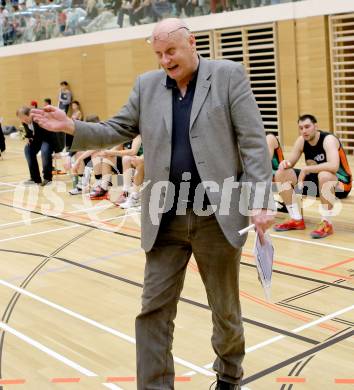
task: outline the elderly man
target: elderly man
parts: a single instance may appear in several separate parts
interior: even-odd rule
[[[273,219],[267,209],[273,207],[270,194],[272,171],[261,118],[243,67],[239,64],[228,61],[210,61],[197,56],[195,38],[182,20],[172,18],[163,20],[155,26],[150,41],[162,69],[144,74],[138,77],[127,103],[116,116],[99,124],[89,124],[70,120],[54,107],[33,111],[34,119],[43,126],[54,131],[64,131],[74,135],[73,149],[98,148],[121,143],[141,133],[144,149],[146,187],[142,193],[142,246],[146,253],[146,262],[141,312],[136,319],[137,363],[138,389],[174,389],[174,365],[171,351],[175,316],[188,262],[193,252],[205,287],[212,312],[213,328],[212,344],[217,357],[213,367],[217,374],[217,389],[239,389],[243,372],[241,366],[245,351],[238,285],[241,249],[247,237],[238,235],[238,230],[248,225],[249,210],[253,211],[252,219],[261,238],[265,230],[271,226]],[[240,186],[245,181],[249,182],[249,186]],[[257,191],[257,187],[262,187],[263,191]],[[248,193],[249,204],[245,201]]]

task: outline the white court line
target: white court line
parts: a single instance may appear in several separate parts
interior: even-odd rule
[[[108,209],[114,206],[109,206],[103,205],[101,206],[94,206],[89,208],[83,209],[73,210],[61,213],[53,214],[49,214],[39,217],[35,218],[23,219],[21,221],[17,221],[3,224],[0,224],[0,228],[8,226],[11,226],[21,224],[19,225],[25,224],[28,222],[32,222],[41,220],[46,219],[50,217],[56,217],[60,216],[64,214],[71,214],[90,211],[93,210]],[[26,211],[31,212],[35,210],[25,209],[21,209],[22,211]]]
[[[337,249],[352,252],[354,252],[354,248],[350,248],[328,244],[322,243],[315,240],[310,241],[308,240],[300,239],[283,235],[273,234],[269,234],[270,236],[274,238],[278,238],[286,240],[304,243],[310,245],[325,247],[333,249]],[[249,233],[255,233],[254,231],[250,231]]]
[[[300,239],[284,236],[275,234],[270,234],[271,237],[283,239],[293,241],[299,242],[311,245],[315,245],[323,247],[331,248],[332,249],[338,249],[351,252],[354,252],[354,248],[349,248],[341,246],[332,245],[330,244],[320,243],[314,240],[311,241]]]
[[[115,329],[109,327],[64,307],[54,303],[48,300],[30,292],[14,285],[10,283],[0,279],[0,285],[7,287],[33,299],[53,308],[66,314],[82,321],[104,331],[120,338],[132,344],[136,344],[135,338],[127,335]],[[175,362],[190,369],[194,370],[194,372],[202,374],[206,376],[215,376],[215,374],[205,369],[185,360],[175,356],[174,359]]]
[[[17,236],[0,240],[0,242],[5,242],[19,239],[24,238],[31,237],[43,234],[55,232],[65,230],[71,229],[75,227],[82,226],[80,225],[75,225],[77,224],[69,226],[68,226],[60,228],[48,230],[30,234],[19,236]]]
[[[16,190],[12,189],[7,189],[9,190],[1,190],[0,193],[14,192]]]
[[[90,377],[97,377],[97,374],[83,367],[71,360],[49,348],[45,346],[39,342],[20,332],[0,321],[0,328],[9,333],[13,335],[43,352],[57,360],[74,369],[84,375]],[[109,383],[101,385],[112,389],[112,386],[108,387]],[[115,387],[116,390],[120,389],[119,387]]]
[[[78,224],[74,224],[72,225],[60,228],[47,230],[20,236],[17,236],[0,240],[0,244],[2,242],[6,242],[18,239],[30,237],[59,231],[72,229],[78,227],[93,227],[90,225],[85,226]],[[113,217],[100,221],[94,221],[96,220],[91,221],[91,224],[96,224],[98,225],[106,222],[111,220],[115,220],[128,217],[129,216],[139,215],[141,213],[137,213],[135,214],[125,214],[121,216],[117,217]],[[111,227],[105,227],[105,230],[101,229],[98,227],[99,230],[107,232],[113,232],[117,231],[117,227],[109,228]]]
[[[354,304],[345,308],[339,310],[333,313],[303,325],[290,331],[290,332],[295,333],[299,333],[304,330],[329,320],[352,310],[354,310]],[[245,352],[248,353],[252,352],[283,339],[289,336],[283,335],[279,335],[274,337],[253,346],[246,348]],[[185,376],[192,376],[196,374],[195,372],[191,371],[182,375]],[[208,364],[203,366],[203,367],[208,369],[213,367],[213,362]]]
[[[19,182],[0,182],[0,186],[1,185],[12,187],[16,187],[21,183]]]

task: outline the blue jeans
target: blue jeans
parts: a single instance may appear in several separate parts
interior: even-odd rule
[[[42,164],[43,170],[43,179],[51,181],[52,179],[52,158],[53,148],[48,142],[44,141],[40,141],[33,139],[32,141],[25,145],[24,151],[26,159],[28,164],[31,180],[37,183],[41,183],[41,177],[38,164],[37,157],[37,152],[41,151]]]

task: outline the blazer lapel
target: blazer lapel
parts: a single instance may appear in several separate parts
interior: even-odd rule
[[[164,82],[161,82],[161,98],[159,101],[157,109],[158,111],[163,113],[164,124],[163,124],[165,128],[169,134],[170,137],[172,137],[172,117],[173,119],[172,110],[172,90],[166,87],[166,81],[162,81]]]
[[[210,78],[211,74],[208,68],[208,62],[200,56],[200,61],[198,75],[195,92],[193,102],[190,121],[190,131],[195,120],[198,115],[205,100],[209,91],[210,85],[211,83]]]

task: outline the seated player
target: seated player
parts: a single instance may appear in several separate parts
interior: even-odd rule
[[[348,196],[352,186],[352,176],[345,153],[338,138],[330,133],[318,129],[316,118],[310,114],[306,114],[299,117],[298,124],[300,135],[296,141],[290,156],[288,160],[284,160],[279,164],[279,168],[275,175],[275,181],[280,184],[280,194],[287,208],[291,219],[287,222],[275,225],[274,229],[278,231],[301,230],[305,229],[305,223],[294,195],[294,187],[296,183],[304,195],[311,195],[319,197],[321,202],[321,213],[322,219],[319,227],[310,233],[312,238],[323,238],[333,234],[333,225],[331,220],[335,198],[344,198]],[[302,169],[292,169],[300,158],[304,152],[306,164]]]

